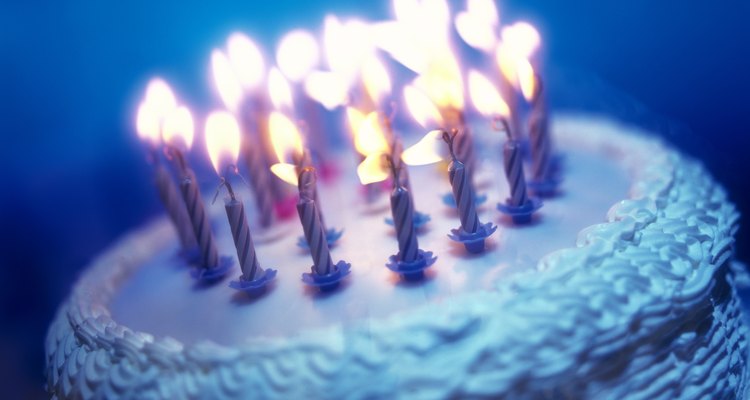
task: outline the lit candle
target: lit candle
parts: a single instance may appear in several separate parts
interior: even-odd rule
[[[533,72],[532,66],[528,64],[527,71],[527,84],[524,90],[524,95],[531,103],[532,108],[529,120],[529,133],[531,156],[531,178],[529,182],[529,189],[536,195],[543,197],[551,197],[556,194],[560,183],[559,168],[555,163],[559,160],[554,157],[553,148],[549,131],[547,106],[544,95],[541,77]]]
[[[507,202],[514,207],[519,207],[523,205],[528,201],[526,184],[523,169],[521,149],[520,143],[512,137],[512,134],[504,119],[502,123],[506,126],[507,140],[503,147],[504,165],[504,169],[510,190],[510,197]]]
[[[443,140],[448,144],[451,160],[449,167],[449,176],[453,194],[458,210],[462,229],[468,233],[475,233],[479,226],[479,222],[474,201],[474,193],[473,186],[468,176],[467,170],[464,164],[458,160],[454,147],[457,131],[449,133],[443,130],[442,135]]]
[[[176,106],[171,91],[161,79],[154,79],[149,83],[151,98],[147,98],[138,108],[136,120],[136,129],[139,137],[150,146],[151,161],[154,165],[154,182],[161,201],[166,210],[177,233],[183,252],[187,252],[195,248],[196,242],[184,203],[180,197],[176,186],[169,172],[159,161],[159,156],[155,148],[161,141],[161,135],[162,119],[157,112],[162,106],[153,102],[160,102],[157,88],[157,94],[154,98],[154,87],[163,86],[162,90],[166,90],[167,100],[172,99],[171,103]]]
[[[331,272],[333,265],[328,245],[326,241],[326,235],[320,218],[320,214],[316,205],[315,197],[316,189],[316,176],[314,167],[306,166],[300,170],[298,179],[299,193],[299,200],[297,206],[299,217],[303,227],[304,234],[312,255],[313,261],[313,272],[318,275],[326,275]]]
[[[188,165],[183,153],[183,149],[188,149],[192,144],[194,132],[193,118],[190,112],[186,107],[180,106],[167,117],[163,134],[166,153],[175,163],[181,176],[180,188],[200,251],[200,257],[198,262],[200,270],[197,271],[196,278],[216,278],[215,273],[226,272],[223,267],[220,271],[219,257],[212,233],[209,220],[205,210],[195,175]]]
[[[236,172],[236,161],[239,155],[241,138],[239,125],[234,117],[228,112],[214,112],[207,118],[205,127],[206,145],[212,163],[229,195],[225,202],[225,208],[242,273],[239,282],[234,282],[232,287],[247,291],[256,291],[265,286],[275,275],[275,270],[264,270],[259,263],[248,224],[243,204],[236,196],[230,183],[226,178],[225,173],[231,171]]]
[[[256,90],[263,76],[263,60],[259,50],[244,34],[234,33],[228,39],[228,55],[220,50],[213,50],[211,58],[211,65],[216,88],[226,107],[237,115],[247,110],[242,107],[245,98],[245,90]],[[260,225],[265,228],[270,226],[273,220],[274,210],[273,191],[267,163],[263,156],[262,146],[252,146],[248,144],[244,146],[245,156],[258,214]],[[261,132],[256,132],[256,138],[260,138]],[[246,129],[245,135],[250,135],[249,129]],[[260,120],[255,125],[260,126]],[[252,124],[246,123],[246,128]]]

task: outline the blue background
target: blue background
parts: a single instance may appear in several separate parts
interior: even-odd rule
[[[381,19],[389,14],[388,2],[298,1],[55,1],[3,1],[0,5],[0,186],[0,258],[2,265],[0,285],[0,374],[5,382],[15,382],[6,397],[42,396],[44,334],[55,310],[84,266],[99,252],[120,235],[161,212],[141,150],[131,129],[133,104],[148,77],[158,72],[175,85],[187,103],[205,111],[215,100],[208,83],[208,56],[211,48],[221,45],[230,31],[241,29],[269,47],[284,32],[295,27],[318,28],[327,12]],[[750,2],[739,0],[709,1],[557,1],[528,0],[502,3],[502,20],[528,19],[540,27],[545,45],[553,107],[581,107],[606,111],[660,130],[673,144],[705,162],[710,171],[727,187],[731,198],[747,215],[749,194],[747,165],[750,79]],[[737,256],[747,261],[748,235],[746,226],[739,235]]]

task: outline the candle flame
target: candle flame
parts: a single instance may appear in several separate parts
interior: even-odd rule
[[[276,68],[272,68],[269,72],[268,79],[268,89],[271,102],[276,109],[287,110],[293,109],[293,100],[291,88],[288,82],[280,70]]]
[[[257,45],[248,37],[244,34],[239,32],[234,32],[229,37],[227,41],[227,52],[229,60],[238,80],[246,90],[251,90],[259,87],[263,80],[265,71],[264,64],[264,59],[261,51]]]
[[[462,110],[464,106],[463,89],[463,83],[460,68],[456,58],[447,47],[440,54],[435,56],[427,70],[415,79],[414,85],[423,91],[440,110],[449,109]]]
[[[160,141],[161,125],[159,116],[151,105],[145,101],[144,101],[139,104],[136,114],[136,131],[140,139],[149,142],[155,146]]]
[[[404,150],[401,156],[402,161],[407,164],[415,166],[435,163],[443,160],[443,156],[441,155],[441,151],[444,147],[442,136],[443,132],[442,130],[434,130],[429,132],[418,142],[412,146]]]
[[[379,48],[390,54],[393,59],[409,69],[417,73],[423,73],[429,64],[429,52],[425,47],[421,45],[418,37],[414,35],[412,27],[396,21],[387,21],[373,24],[371,28],[374,41]]]
[[[235,117],[230,113],[226,111],[215,111],[208,116],[205,123],[205,137],[207,150],[213,166],[217,173],[221,176],[226,172],[228,168],[236,165],[240,149],[241,134],[239,125]]]
[[[454,21],[456,29],[459,35],[469,46],[488,52],[492,51],[495,48],[498,38],[495,32],[499,22],[497,9],[493,0],[468,0],[467,5],[467,10],[458,13]]]
[[[375,153],[386,153],[390,151],[390,146],[385,138],[379,117],[378,112],[370,112],[361,122],[355,131],[354,142],[356,150],[365,157]]]
[[[242,87],[238,78],[233,69],[229,59],[225,53],[218,49],[213,49],[211,56],[211,62],[214,84],[222,100],[227,108],[235,112],[243,96]]]
[[[309,74],[305,80],[305,91],[307,95],[320,103],[328,110],[332,110],[347,103],[348,99],[348,93],[349,87],[344,78],[338,74],[333,72],[314,71]]]
[[[292,162],[294,158],[303,155],[303,146],[301,136],[297,127],[287,116],[277,111],[270,113],[269,122],[269,129],[272,146],[279,162],[284,163]]]
[[[162,119],[177,107],[177,102],[176,97],[170,86],[163,79],[156,77],[150,80],[147,85],[144,102],[148,104],[150,109],[154,112],[158,119]]]
[[[374,103],[379,104],[383,98],[389,94],[391,90],[391,81],[388,72],[386,68],[377,56],[372,53],[364,63],[361,71],[363,83],[367,94]]]
[[[439,126],[443,125],[443,120],[439,110],[423,92],[411,85],[406,85],[403,90],[405,102],[411,114],[418,124],[424,128]]]
[[[192,115],[189,109],[184,106],[179,106],[165,117],[162,129],[162,138],[165,143],[180,149],[190,149],[192,145],[194,136],[194,124]]]
[[[517,72],[521,91],[524,97],[528,101],[532,101],[536,93],[536,80],[534,70],[528,59],[522,59],[518,61]]]
[[[468,75],[469,93],[470,97],[475,108],[484,116],[489,117],[501,116],[506,117],[510,115],[510,111],[508,105],[502,98],[495,86],[486,76],[475,70],[471,70]]]
[[[521,21],[513,24],[502,29],[501,34],[502,41],[508,48],[510,52],[521,58],[530,58],[539,46],[541,42],[540,35],[534,26],[526,22]]]
[[[310,32],[303,30],[293,30],[285,35],[280,42],[277,49],[276,56],[277,63],[280,69],[287,78],[294,82],[301,82],[319,62],[319,52],[317,40]]]
[[[352,107],[347,107],[346,109],[347,119],[351,134],[352,138],[356,138],[357,133],[360,127],[364,121],[367,116],[362,112],[356,108]]]
[[[297,168],[295,165],[287,163],[275,163],[270,168],[274,174],[285,182],[295,186],[299,185],[298,184],[298,179]]]
[[[370,28],[368,24],[357,20],[349,20],[344,23],[333,15],[327,15],[324,22],[323,44],[327,62],[330,70],[345,77],[348,85],[351,84],[364,61],[372,51]]]
[[[384,181],[389,177],[389,170],[384,160],[383,153],[377,152],[369,155],[357,166],[357,174],[361,183],[366,185],[369,184]]]

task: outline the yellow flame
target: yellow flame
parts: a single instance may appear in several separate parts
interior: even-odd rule
[[[539,46],[541,42],[540,35],[534,26],[526,22],[521,21],[505,27],[501,31],[501,37],[502,41],[509,51],[517,57],[525,58],[529,58]]]
[[[441,130],[434,130],[429,132],[418,142],[412,146],[404,150],[401,156],[402,161],[407,164],[415,166],[435,163],[443,160],[443,156],[441,154],[441,150],[444,146]]]
[[[362,67],[361,73],[366,92],[372,101],[379,104],[381,100],[391,92],[391,81],[387,70],[378,57],[373,54],[365,61]]]
[[[414,85],[420,89],[441,109],[449,109],[462,110],[464,106],[463,89],[463,83],[460,68],[456,59],[448,48],[445,48],[432,60],[429,68],[415,79]]]
[[[297,127],[287,116],[277,111],[270,113],[269,122],[269,131],[273,148],[279,162],[283,163],[287,162],[291,162],[294,157],[303,155],[303,146],[301,136]]]
[[[517,70],[518,78],[521,91],[524,97],[528,101],[532,101],[536,93],[536,81],[533,67],[527,59],[521,59],[518,61]]]
[[[347,119],[351,134],[352,134],[352,138],[356,138],[357,133],[365,119],[366,115],[362,112],[356,108],[350,106],[346,108]]]
[[[503,99],[493,83],[489,79],[479,72],[475,70],[471,70],[468,75],[469,93],[472,102],[477,110],[483,115],[488,117],[501,116],[506,117],[510,115],[510,111],[507,104]]]
[[[298,181],[297,168],[295,165],[287,163],[277,163],[270,166],[271,171],[278,177],[287,183],[296,186],[298,185]]]
[[[497,9],[493,0],[469,0],[467,3],[467,10],[458,13],[454,21],[456,30],[461,38],[469,45],[475,48],[489,52],[495,48],[498,38],[495,32],[499,22]]]
[[[416,88],[410,85],[406,85],[403,90],[405,102],[411,114],[418,124],[424,128],[439,126],[443,125],[443,120],[439,110],[423,92]]]
[[[214,49],[211,55],[211,62],[214,84],[222,100],[227,108],[234,111],[238,107],[243,95],[242,88],[238,79],[226,54],[220,50]]]
[[[152,144],[157,144],[160,140],[160,131],[161,125],[159,117],[150,104],[144,101],[139,104],[136,114],[136,131],[140,140],[148,141]]]
[[[271,102],[276,109],[293,109],[293,99],[290,85],[281,72],[277,68],[273,68],[269,71],[268,80],[268,89]]]
[[[348,99],[348,85],[343,77],[338,74],[333,72],[314,71],[309,74],[305,80],[305,91],[307,95],[320,103],[328,110],[332,110],[347,103]]]
[[[294,82],[301,82],[319,62],[319,52],[317,40],[310,32],[303,30],[293,30],[285,35],[279,43],[276,54],[276,60],[280,69],[288,79]]]
[[[208,116],[205,123],[205,133],[206,147],[211,161],[217,173],[221,176],[225,173],[227,167],[236,165],[240,149],[241,134],[239,125],[235,117],[230,113],[226,111],[215,111]]]
[[[163,118],[177,107],[177,100],[170,86],[163,79],[156,77],[150,80],[147,85],[144,102],[148,104],[150,108],[156,115],[159,119]]]
[[[194,135],[194,124],[192,115],[189,109],[184,106],[179,106],[165,117],[162,129],[162,138],[165,143],[178,148],[188,149],[192,146]]]
[[[255,89],[262,83],[265,71],[264,64],[264,58],[258,46],[248,37],[244,34],[239,32],[234,32],[229,37],[227,41],[227,54],[237,78],[244,87],[249,90]]]
[[[386,52],[390,54],[392,58],[414,72],[419,73],[424,72],[429,64],[429,58],[430,54],[425,47],[420,44],[419,37],[414,36],[412,27],[395,21],[387,21],[378,23],[372,25],[371,30],[375,45]]]
[[[389,177],[389,172],[386,163],[384,162],[383,153],[377,152],[369,155],[357,166],[357,174],[361,183],[364,184],[369,184],[384,181]]]
[[[361,122],[355,132],[354,141],[355,147],[358,152],[364,156],[368,156],[375,153],[384,153],[389,152],[390,147],[384,135],[378,112],[370,112]]]

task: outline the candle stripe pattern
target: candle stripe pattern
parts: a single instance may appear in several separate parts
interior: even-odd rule
[[[464,164],[456,159],[454,159],[449,166],[449,175],[453,193],[459,214],[461,225],[463,230],[468,233],[475,233],[479,226],[479,222],[476,210],[472,185],[468,178],[467,170]]]
[[[413,207],[409,191],[404,186],[399,186],[392,191],[391,198],[391,205],[392,215],[397,234],[399,249],[399,261],[411,262],[416,260],[418,255],[418,245],[413,220]]]
[[[455,146],[454,144],[456,158],[466,165],[470,174],[475,165],[475,160],[472,135],[465,127],[464,129],[459,130],[454,140]]]
[[[547,177],[549,165],[551,149],[550,142],[547,119],[544,111],[538,101],[532,112],[529,123],[529,131],[532,154],[532,177],[536,180],[542,180]]]
[[[330,273],[333,267],[333,264],[327,242],[326,237],[315,202],[311,200],[301,198],[297,205],[298,214],[303,227],[304,234],[312,255],[314,272],[319,275],[326,275]]]
[[[250,176],[250,182],[252,186],[254,194],[255,202],[258,212],[261,226],[265,228],[271,225],[273,217],[273,190],[271,187],[271,183],[269,170],[266,166],[267,162],[263,159],[259,149],[248,148],[246,153],[247,157],[247,164]]]
[[[512,140],[508,140],[504,146],[504,167],[506,176],[510,189],[510,196],[509,201],[511,206],[519,207],[523,205],[527,202],[527,192],[522,162],[522,157],[519,142]]]
[[[230,226],[242,273],[242,278],[250,282],[263,275],[264,271],[259,264],[242,202],[235,199],[228,199],[225,204],[226,213]]]
[[[201,253],[201,266],[208,268],[212,268],[218,266],[219,259],[218,254],[211,231],[210,223],[207,217],[197,184],[195,182],[194,174],[188,170],[181,184],[181,190],[193,228]]]
[[[180,197],[178,190],[168,171],[161,165],[157,165],[155,172],[155,182],[159,195],[160,199],[172,221],[178,235],[181,245],[183,249],[190,249],[196,246],[196,241],[184,202]]]

